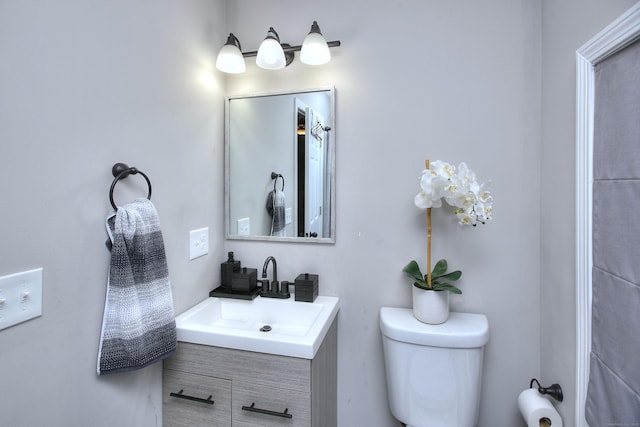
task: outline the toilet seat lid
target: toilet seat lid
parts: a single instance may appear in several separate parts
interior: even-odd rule
[[[447,322],[437,325],[430,325],[418,321],[413,314],[412,309],[402,308],[382,307],[380,311],[380,329],[384,336],[398,341],[429,346],[455,348],[475,348],[484,346],[489,340],[489,328],[488,321],[485,315],[481,314],[451,312]]]

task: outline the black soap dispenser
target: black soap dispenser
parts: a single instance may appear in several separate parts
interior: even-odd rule
[[[228,254],[228,261],[221,263],[221,288],[225,290],[230,290],[232,287],[233,272],[239,272],[241,269],[241,262],[234,259],[234,252],[230,251]]]

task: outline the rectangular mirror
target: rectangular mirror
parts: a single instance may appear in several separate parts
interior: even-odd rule
[[[335,139],[334,114],[335,110],[334,87],[293,92],[227,97],[225,105],[225,215],[226,239],[292,242],[335,243]]]

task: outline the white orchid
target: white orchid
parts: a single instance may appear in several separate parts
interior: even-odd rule
[[[458,294],[463,292],[451,283],[461,277],[461,271],[455,271],[447,273],[447,262],[443,259],[439,260],[431,272],[431,208],[438,208],[442,206],[443,198],[448,205],[456,208],[454,212],[460,225],[470,225],[475,226],[479,223],[483,224],[492,218],[492,208],[493,200],[489,190],[490,182],[479,184],[474,173],[463,161],[457,168],[448,163],[439,160],[432,162],[425,160],[426,169],[424,169],[420,178],[420,191],[414,198],[415,205],[419,208],[426,209],[427,225],[427,274],[423,275],[417,262],[413,259],[403,270],[413,281],[414,286],[423,289],[438,291],[447,291]]]
[[[429,164],[429,169],[423,170],[420,180],[420,191],[414,198],[415,205],[422,209],[442,207],[442,198],[449,205],[456,208],[455,213],[460,225],[470,225],[474,226],[480,223],[484,223],[492,218],[492,206],[493,200],[489,190],[490,182],[478,184],[475,173],[463,161],[457,168],[443,161],[437,160]]]
[[[421,191],[414,197],[414,202],[418,207],[423,209],[432,208],[437,208],[442,206],[442,201],[444,185],[446,184],[446,179],[433,170],[427,170],[425,169],[421,177],[420,182]]]
[[[443,177],[448,179],[455,175],[456,173],[455,167],[448,163],[439,160],[430,163],[430,169],[434,171],[436,175]]]

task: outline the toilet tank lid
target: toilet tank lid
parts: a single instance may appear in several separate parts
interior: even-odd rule
[[[479,314],[452,312],[445,323],[438,325],[431,325],[420,322],[414,317],[412,309],[402,308],[382,307],[380,311],[380,327],[383,335],[394,340],[409,343],[439,347],[464,348],[475,348],[484,346],[489,340],[489,328],[488,321],[485,315]]]

